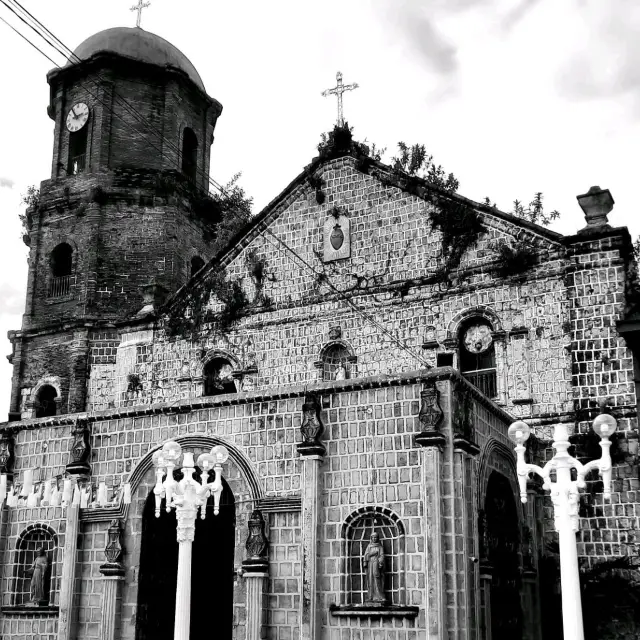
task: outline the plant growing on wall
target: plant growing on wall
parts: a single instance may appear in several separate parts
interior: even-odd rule
[[[249,300],[241,285],[240,280],[229,280],[224,269],[213,273],[202,283],[188,290],[169,311],[164,317],[166,330],[169,335],[187,335],[194,338],[201,332],[205,324],[209,323],[220,332],[225,333],[247,314],[251,305]],[[209,306],[212,296],[222,303],[222,308],[217,312],[213,312]]]
[[[21,195],[21,202],[28,208],[19,214],[19,218],[22,226],[22,237],[26,244],[29,244],[31,226],[33,221],[32,212],[38,208],[40,201],[40,190],[33,185],[32,185],[27,188],[27,192]]]
[[[504,278],[526,272],[536,262],[536,253],[535,249],[524,237],[513,241],[510,243],[504,240],[494,243],[493,248],[497,254],[497,261],[498,265],[496,269],[498,275]]]

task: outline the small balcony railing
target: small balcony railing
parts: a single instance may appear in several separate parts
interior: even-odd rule
[[[497,380],[496,371],[493,369],[468,372],[464,372],[463,375],[469,382],[475,386],[488,398],[495,398],[497,395]]]
[[[48,297],[62,297],[68,295],[72,285],[75,281],[73,275],[64,275],[66,276],[53,277],[50,279],[48,289]]]
[[[71,158],[70,163],[70,167],[69,174],[75,175],[79,173],[84,171],[86,166],[86,154],[81,154]]]

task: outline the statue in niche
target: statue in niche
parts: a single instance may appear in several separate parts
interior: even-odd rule
[[[335,371],[335,380],[345,380],[347,376],[346,368],[345,367],[342,361],[340,361],[337,365]]]
[[[31,567],[25,571],[26,575],[31,576],[30,591],[30,600],[33,605],[42,605],[48,602],[47,594],[45,592],[45,578],[49,563],[47,555],[44,547],[39,547],[36,552],[36,556]]]
[[[365,567],[365,571],[367,591],[365,603],[380,605],[385,603],[386,599],[384,593],[384,549],[377,532],[373,532],[370,538],[370,542],[365,551],[363,558],[363,563]]]

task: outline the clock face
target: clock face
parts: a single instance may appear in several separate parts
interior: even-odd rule
[[[69,112],[67,116],[66,123],[67,129],[71,132],[79,131],[87,122],[89,115],[89,107],[84,103],[81,102],[74,105]]]

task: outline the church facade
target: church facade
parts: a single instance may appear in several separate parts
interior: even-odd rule
[[[557,582],[551,502],[532,481],[527,504],[521,504],[508,426],[521,418],[534,429],[528,455],[539,462],[549,456],[552,427],[560,422],[573,424],[576,455],[589,456],[590,422],[602,409],[615,415],[619,430],[612,502],[606,505],[594,481],[580,508],[579,554],[584,568],[619,557],[638,564],[636,532],[640,527],[637,412],[634,358],[640,327],[633,313],[635,273],[629,231],[608,225],[612,194],[595,186],[577,199],[585,214],[585,228],[565,237],[394,170],[370,157],[345,126],[335,128],[313,162],[223,247],[217,231],[231,213],[201,196],[208,185],[209,153],[222,105],[208,95],[194,66],[171,44],[138,28],[106,30],[89,38],[76,51],[79,59],[50,74],[50,115],[56,123],[51,179],[42,183],[38,205],[30,209],[29,278],[23,328],[10,334],[14,370],[9,422],[0,425],[0,467],[6,500],[1,512],[1,635],[10,638],[139,640],[173,638],[178,562],[176,515],[160,497],[159,452],[172,440],[184,454],[177,466],[221,446],[227,449],[218,496],[207,501],[194,529],[190,605],[191,637],[212,628],[219,639],[542,639],[548,585]]]

